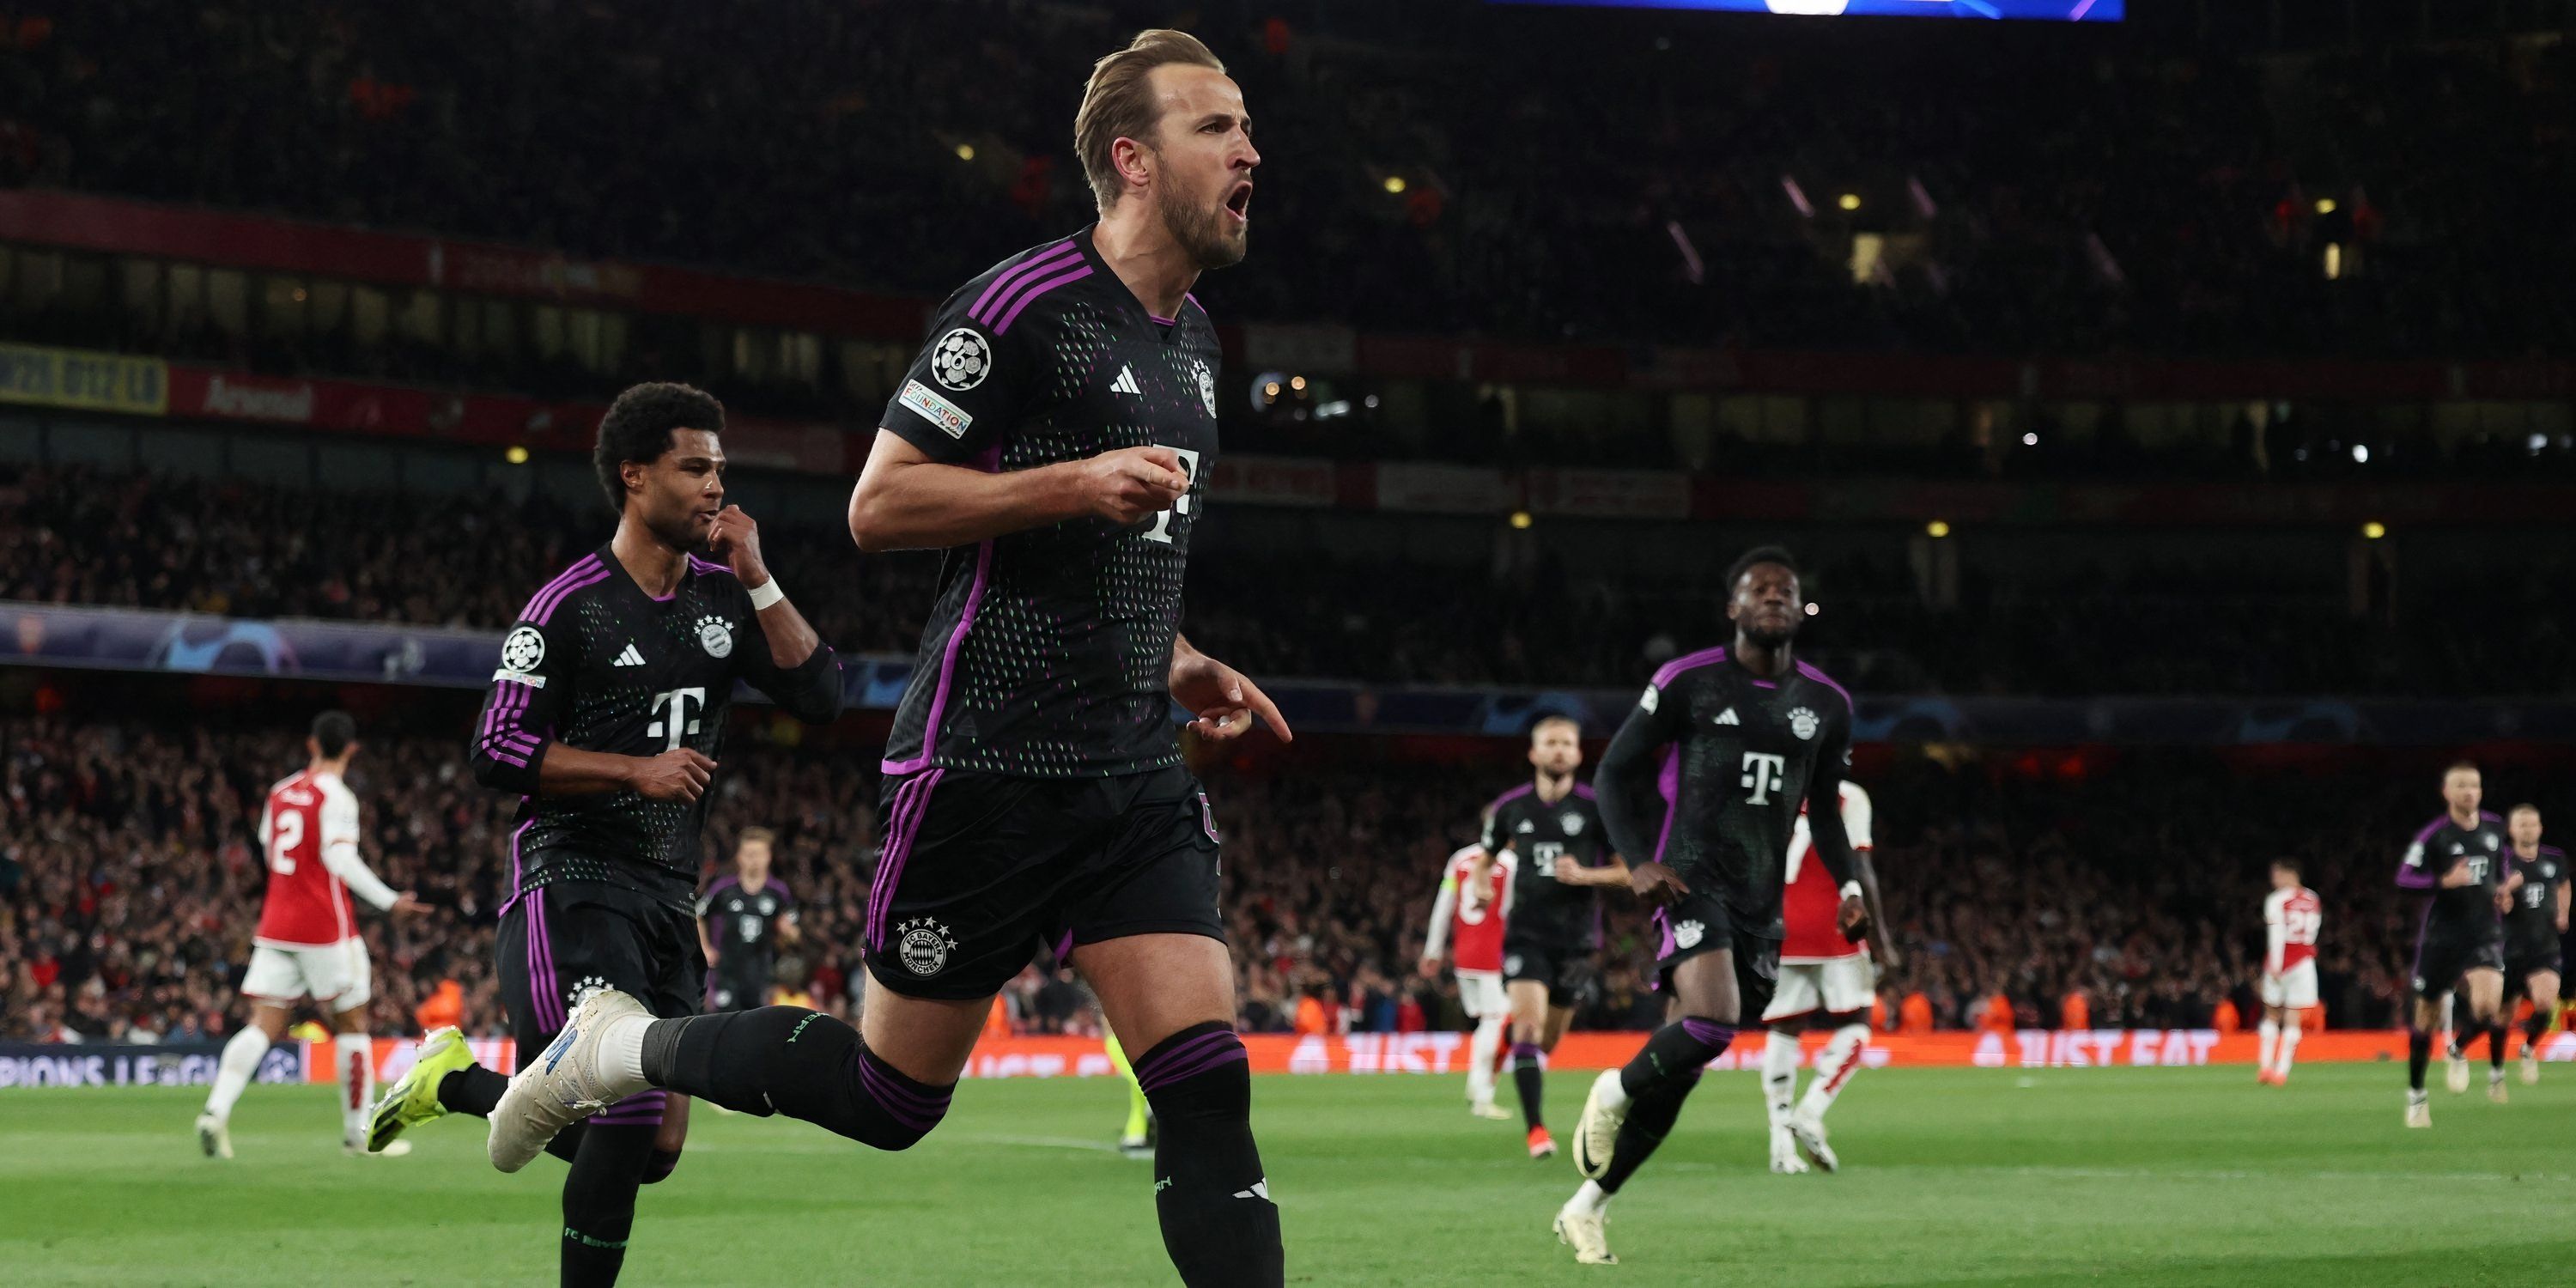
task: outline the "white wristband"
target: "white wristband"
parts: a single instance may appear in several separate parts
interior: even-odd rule
[[[765,610],[783,601],[786,597],[779,581],[773,576],[770,580],[757,587],[750,588],[749,593],[750,602],[755,611]]]
[[[1840,890],[1840,896],[1845,899],[1864,897],[1861,885],[1855,880],[1845,881]]]

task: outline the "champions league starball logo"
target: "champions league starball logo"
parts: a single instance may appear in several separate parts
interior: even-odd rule
[[[522,672],[531,671],[542,662],[545,654],[545,642],[542,633],[532,626],[522,626],[515,629],[506,637],[501,650],[501,660],[505,669]]]
[[[906,969],[917,976],[926,977],[934,975],[944,968],[958,943],[946,927],[934,919],[924,917],[898,923],[898,957]]]
[[[933,349],[931,362],[934,376],[943,386],[958,392],[968,391],[980,384],[991,368],[991,350],[984,338],[970,328],[959,327],[944,335]]]

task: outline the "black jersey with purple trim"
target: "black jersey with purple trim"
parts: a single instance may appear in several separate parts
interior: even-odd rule
[[[725,979],[755,986],[768,982],[776,957],[778,925],[795,924],[798,914],[796,901],[784,883],[772,876],[756,891],[745,888],[736,875],[728,874],[716,881],[697,901],[695,912],[718,956],[714,969]]]
[[[1568,885],[1554,878],[1555,859],[1566,855],[1585,868],[1603,867],[1607,841],[1592,787],[1578,784],[1556,802],[1541,801],[1534,784],[1524,783],[1499,797],[1485,810],[1481,844],[1490,854],[1510,850],[1515,857],[1505,942],[1525,941],[1551,947],[1588,949],[1596,946],[1599,928],[1598,887]]]
[[[2505,823],[2499,815],[2481,811],[2476,827],[2461,827],[2445,813],[2420,829],[2404,854],[2396,879],[2398,886],[2432,892],[2423,922],[2423,933],[2473,937],[2502,930],[2494,900],[2509,852]],[[2456,866],[2466,867],[2472,882],[2444,889],[2439,881]]]
[[[2504,918],[2507,953],[2515,958],[2556,953],[2561,945],[2557,919],[2559,891],[2569,880],[2566,856],[2556,846],[2540,845],[2533,858],[2525,859],[2508,849],[2506,871],[2521,874],[2524,883],[2512,892],[2511,902]]]
[[[1095,777],[1147,771],[1181,763],[1168,690],[1169,662],[1180,622],[1184,565],[1217,448],[1218,337],[1193,298],[1174,320],[1152,317],[1097,255],[1089,229],[1006,260],[959,289],[936,311],[926,343],[880,423],[936,461],[1001,473],[1069,462],[1124,448],[1158,446],[1175,450],[1193,483],[1172,509],[1125,528],[1088,516],[948,550],[915,667],[889,734],[885,771],[904,774],[930,765],[1022,776]]]
[[[1718,888],[1738,933],[1775,941],[1786,937],[1782,913],[1786,864],[1800,807],[1811,798],[1835,803],[1849,766],[1852,705],[1848,693],[1821,671],[1801,661],[1778,682],[1757,677],[1718,648],[1683,656],[1660,668],[1619,732],[1595,777],[1613,844],[1634,864],[1642,853],[1669,867],[1695,890]],[[1838,806],[1811,815],[1811,834],[1820,857],[1832,843],[1849,855]],[[1661,797],[1661,811],[1636,809],[1630,797],[1643,793],[1628,777],[1645,766],[1641,753],[1654,750],[1654,789]]]
[[[692,904],[702,861],[701,829],[708,795],[695,802],[650,800],[631,790],[575,795],[539,795],[538,769],[549,747],[557,742],[583,750],[644,758],[688,746],[721,763],[724,723],[738,680],[749,682],[802,721],[821,724],[839,715],[843,690],[837,660],[826,643],[793,670],[777,668],[747,591],[729,568],[690,556],[674,594],[660,600],[645,594],[605,544],[552,580],[532,598],[502,643],[499,662],[469,750],[478,782],[524,796],[511,837],[511,898],[559,880],[594,880],[644,892],[681,908]]]

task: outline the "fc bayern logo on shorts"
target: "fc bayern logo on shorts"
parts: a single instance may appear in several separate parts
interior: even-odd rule
[[[722,659],[728,657],[733,646],[729,625],[722,617],[711,615],[700,618],[696,625],[697,636],[702,648],[711,658]]]
[[[1702,922],[1694,920],[1680,922],[1674,929],[1674,940],[1678,948],[1687,949],[1696,947],[1704,937],[1705,928]]]
[[[519,626],[506,637],[501,649],[501,662],[507,670],[529,672],[542,663],[545,653],[545,642],[542,633],[533,626]]]
[[[898,957],[906,969],[917,976],[928,977],[936,974],[947,965],[950,952],[959,945],[947,928],[935,919],[925,917],[898,923]]]
[[[959,327],[945,334],[933,348],[931,361],[933,374],[940,384],[954,391],[965,392],[979,385],[992,368],[992,354],[988,342],[972,328]]]
[[[1802,740],[1811,739],[1818,730],[1820,723],[1818,716],[1810,709],[1802,706],[1792,710],[1788,717],[1791,730],[1796,737]]]
[[[578,1009],[584,1000],[592,993],[605,990],[610,986],[603,976],[589,975],[581,978],[567,992],[567,1015],[573,1010]]]

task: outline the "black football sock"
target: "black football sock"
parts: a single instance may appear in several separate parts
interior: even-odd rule
[[[1249,1124],[1250,1088],[1248,1054],[1228,1024],[1212,1021],[1178,1031],[1135,1059],[1132,1068],[1152,1107],[1159,1130],[1155,1166],[1155,1202],[1168,1255],[1186,1288],[1279,1288],[1285,1276],[1279,1211],[1268,1195],[1266,1178]]]
[[[1732,1025],[1688,1015],[1655,1031],[1638,1054],[1621,1069],[1621,1084],[1633,1101],[1644,1096],[1647,1092],[1685,1077],[1695,1080],[1700,1069],[1727,1049],[1737,1031]]]
[[[477,1064],[445,1074],[437,1090],[437,1100],[451,1112],[488,1118],[509,1083],[509,1078]],[[574,1161],[587,1122],[576,1122],[548,1142],[546,1152],[568,1163]]]
[[[508,1086],[510,1079],[478,1064],[472,1064],[444,1075],[436,1091],[437,1101],[450,1111],[488,1118]]]
[[[563,1227],[561,1232],[560,1283],[566,1288],[604,1288],[615,1283],[622,1267],[633,1222],[637,1189],[659,1128],[640,1124],[594,1124],[581,1136],[581,1145],[565,1178],[562,1201]]]
[[[675,1170],[680,1160],[682,1151],[676,1150],[667,1151],[656,1148],[650,1155],[640,1181],[645,1185],[655,1184],[668,1178]]]
[[[1539,1046],[1529,1043],[1514,1043],[1511,1047],[1513,1081],[1524,1110],[1525,1124],[1528,1129],[1543,1128],[1543,1054]]]
[[[2526,1054],[2536,1055],[2550,1025],[2551,1017],[2549,1012],[2536,1007],[2524,1026]]]
[[[2422,1093],[2425,1089],[2425,1075],[2430,1056],[2433,1035],[2428,1031],[2420,1029],[2410,1029],[2408,1035],[2409,1087],[2411,1091]]]
[[[1698,1084],[1701,1074],[1696,1067],[1634,1097],[1615,1139],[1611,1161],[1598,1183],[1604,1194],[1616,1194],[1630,1176],[1652,1155],[1672,1129],[1687,1098]]]
[[[2488,1030],[2489,1051],[2491,1074],[2501,1077],[2509,1043],[2509,1025],[2506,1019],[2499,1017]]]
[[[920,1140],[945,1117],[954,1087],[915,1082],[867,1049],[856,1030],[836,1018],[801,1007],[775,1006],[746,1011],[654,1021],[645,1032],[642,1069],[652,1085],[686,1093],[738,1112],[766,1117],[781,1112],[883,1150],[904,1150]]]

